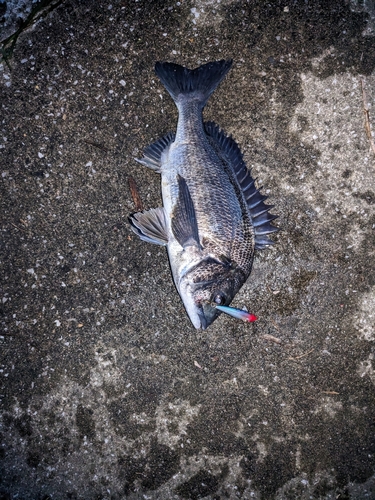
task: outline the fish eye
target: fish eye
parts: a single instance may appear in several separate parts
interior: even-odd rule
[[[224,305],[226,301],[224,294],[220,293],[214,297],[214,302],[219,305]]]

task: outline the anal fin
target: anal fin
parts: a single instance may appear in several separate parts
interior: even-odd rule
[[[140,239],[147,242],[164,246],[168,244],[168,239],[165,216],[165,212],[163,207],[157,207],[159,208],[149,210],[144,212],[140,212],[132,215],[129,219],[133,232],[138,235]]]

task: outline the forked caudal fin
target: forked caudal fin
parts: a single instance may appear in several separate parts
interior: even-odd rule
[[[204,107],[208,99],[215,89],[224,78],[232,65],[232,60],[221,60],[214,62],[210,62],[192,70],[184,67],[177,64],[165,62],[157,62],[155,66],[155,72],[174,100],[178,104],[182,98],[190,97],[201,102],[202,108]]]

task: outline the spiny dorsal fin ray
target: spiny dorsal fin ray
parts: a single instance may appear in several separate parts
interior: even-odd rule
[[[178,174],[177,177],[179,192],[177,201],[172,213],[171,229],[178,243],[184,248],[188,246],[196,246],[200,248],[197,220],[195,210],[186,180]]]
[[[268,211],[260,215],[253,218],[253,222],[254,228],[265,225],[273,220],[274,220],[279,216],[270,214],[269,215]]]
[[[258,235],[256,236],[255,237],[255,249],[260,250],[264,249],[266,246],[275,244],[276,243],[265,236]]]
[[[255,207],[253,210],[253,220],[254,220],[259,216],[267,212],[273,208],[274,208],[274,205],[265,205],[265,207],[259,206]]]
[[[145,212],[134,213],[129,219],[133,232],[139,236],[141,240],[151,243],[165,246],[168,242],[167,228],[166,225],[165,212],[163,207],[157,207],[159,208],[149,210]]]
[[[140,159],[135,158],[135,160],[143,165],[152,169],[160,173],[161,160],[161,156],[164,150],[168,148],[170,144],[174,142],[175,138],[175,132],[168,132],[167,134],[150,145],[145,148],[143,152],[144,158]]]
[[[253,224],[255,236],[255,248],[259,249],[263,248],[274,243],[264,235],[278,231],[278,229],[269,223],[278,216],[267,213],[274,205],[267,205],[263,202],[267,199],[267,196],[262,195],[255,185],[255,179],[252,178],[251,174],[243,160],[243,157],[238,145],[231,136],[226,136],[224,132],[213,122],[206,122],[205,127],[206,133],[216,144],[219,149],[219,153],[227,164],[231,167],[239,186],[243,193],[246,201],[249,215]]]

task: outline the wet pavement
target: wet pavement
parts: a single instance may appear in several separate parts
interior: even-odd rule
[[[375,4],[369,1],[293,2],[182,1],[178,2],[116,1],[104,3],[67,0],[19,36],[12,58],[0,66],[1,100],[0,158],[2,178],[2,233],[1,422],[0,499],[304,499],[374,499],[375,323],[374,257],[375,151],[375,58]],[[128,181],[133,177],[145,209],[160,206],[160,176],[133,161],[145,146],[176,127],[176,107],[152,71],[156,60],[167,60],[193,67],[210,60],[233,57],[233,68],[210,100],[204,114],[234,136],[279,218],[275,246],[257,254],[250,278],[232,303],[236,307],[246,307],[260,318],[251,326],[222,315],[207,331],[196,331],[190,323],[172,281],[165,249],[138,241],[126,219],[136,209]]]

